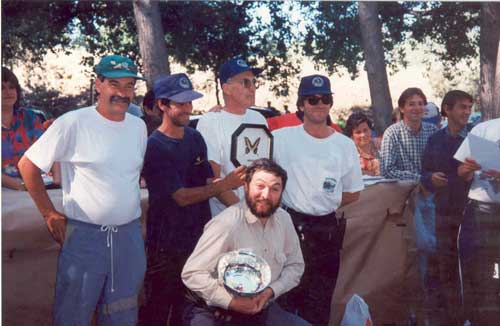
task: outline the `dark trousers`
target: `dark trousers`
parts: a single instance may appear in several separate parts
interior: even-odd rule
[[[460,249],[465,319],[469,319],[473,325],[498,325],[500,321],[500,280],[499,276],[500,252],[500,204],[487,204],[471,200],[467,205],[464,216],[464,221],[461,227],[459,238]]]
[[[214,314],[216,309],[207,307],[202,305],[191,304],[186,307],[184,318],[184,326],[308,326],[310,324],[299,317],[284,310],[276,303],[271,303],[266,309],[255,315],[247,315],[224,310],[224,315],[228,315],[232,318],[228,321],[216,318]]]
[[[168,326],[177,326],[182,325],[182,315],[186,305],[185,295],[186,289],[181,279],[181,271],[190,253],[178,253],[165,250],[166,249],[153,248],[147,247],[147,269],[144,282],[144,304],[139,311],[139,325],[144,326],[157,325],[166,326],[168,321]]]
[[[458,249],[457,242],[459,227],[462,220],[462,214],[448,215],[443,215],[436,213],[436,233],[437,247],[435,253],[430,254],[428,258],[428,273],[424,276],[423,303],[423,307],[426,319],[430,325],[458,325],[460,321],[460,291],[459,268]]]
[[[331,301],[339,270],[339,259],[345,228],[345,218],[337,219],[334,213],[324,216],[312,216],[303,214],[287,208],[291,216],[298,234],[305,263],[305,270],[299,286],[292,290],[279,301],[285,309],[297,314],[314,325],[329,325]]]

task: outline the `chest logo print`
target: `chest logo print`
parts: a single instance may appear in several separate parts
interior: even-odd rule
[[[252,144],[251,140],[247,137],[244,137],[245,143],[245,154],[249,154],[252,150],[254,154],[258,154],[258,148],[260,141],[260,137],[256,139],[254,143]]]
[[[204,162],[204,161],[201,156],[199,156],[196,158],[195,165],[199,165]]]
[[[323,190],[328,193],[333,193],[335,189],[337,182],[336,178],[326,177],[323,183]]]

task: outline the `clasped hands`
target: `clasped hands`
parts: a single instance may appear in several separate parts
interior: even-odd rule
[[[237,312],[243,314],[254,315],[262,311],[267,305],[269,301],[274,297],[274,293],[272,289],[268,287],[262,292],[254,296],[250,297],[241,297],[237,296],[233,297],[228,307],[228,310]],[[216,318],[221,319],[225,321],[229,321],[231,319],[231,315],[229,315],[220,310],[216,310],[214,314]]]

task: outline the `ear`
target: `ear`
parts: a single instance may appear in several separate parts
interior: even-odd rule
[[[166,105],[162,104],[160,99],[157,99],[156,102],[157,106],[162,113],[166,111],[168,107]]]
[[[95,90],[99,93],[101,93],[101,89],[102,87],[103,81],[102,81],[98,78],[96,78],[95,83]]]
[[[226,83],[225,83],[223,84],[222,84],[221,88],[224,94],[232,95],[231,94],[232,88],[230,84]]]

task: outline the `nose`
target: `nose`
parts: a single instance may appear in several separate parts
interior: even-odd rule
[[[263,199],[267,199],[269,198],[270,190],[270,189],[266,187],[267,188],[262,189],[261,192],[261,196]]]

